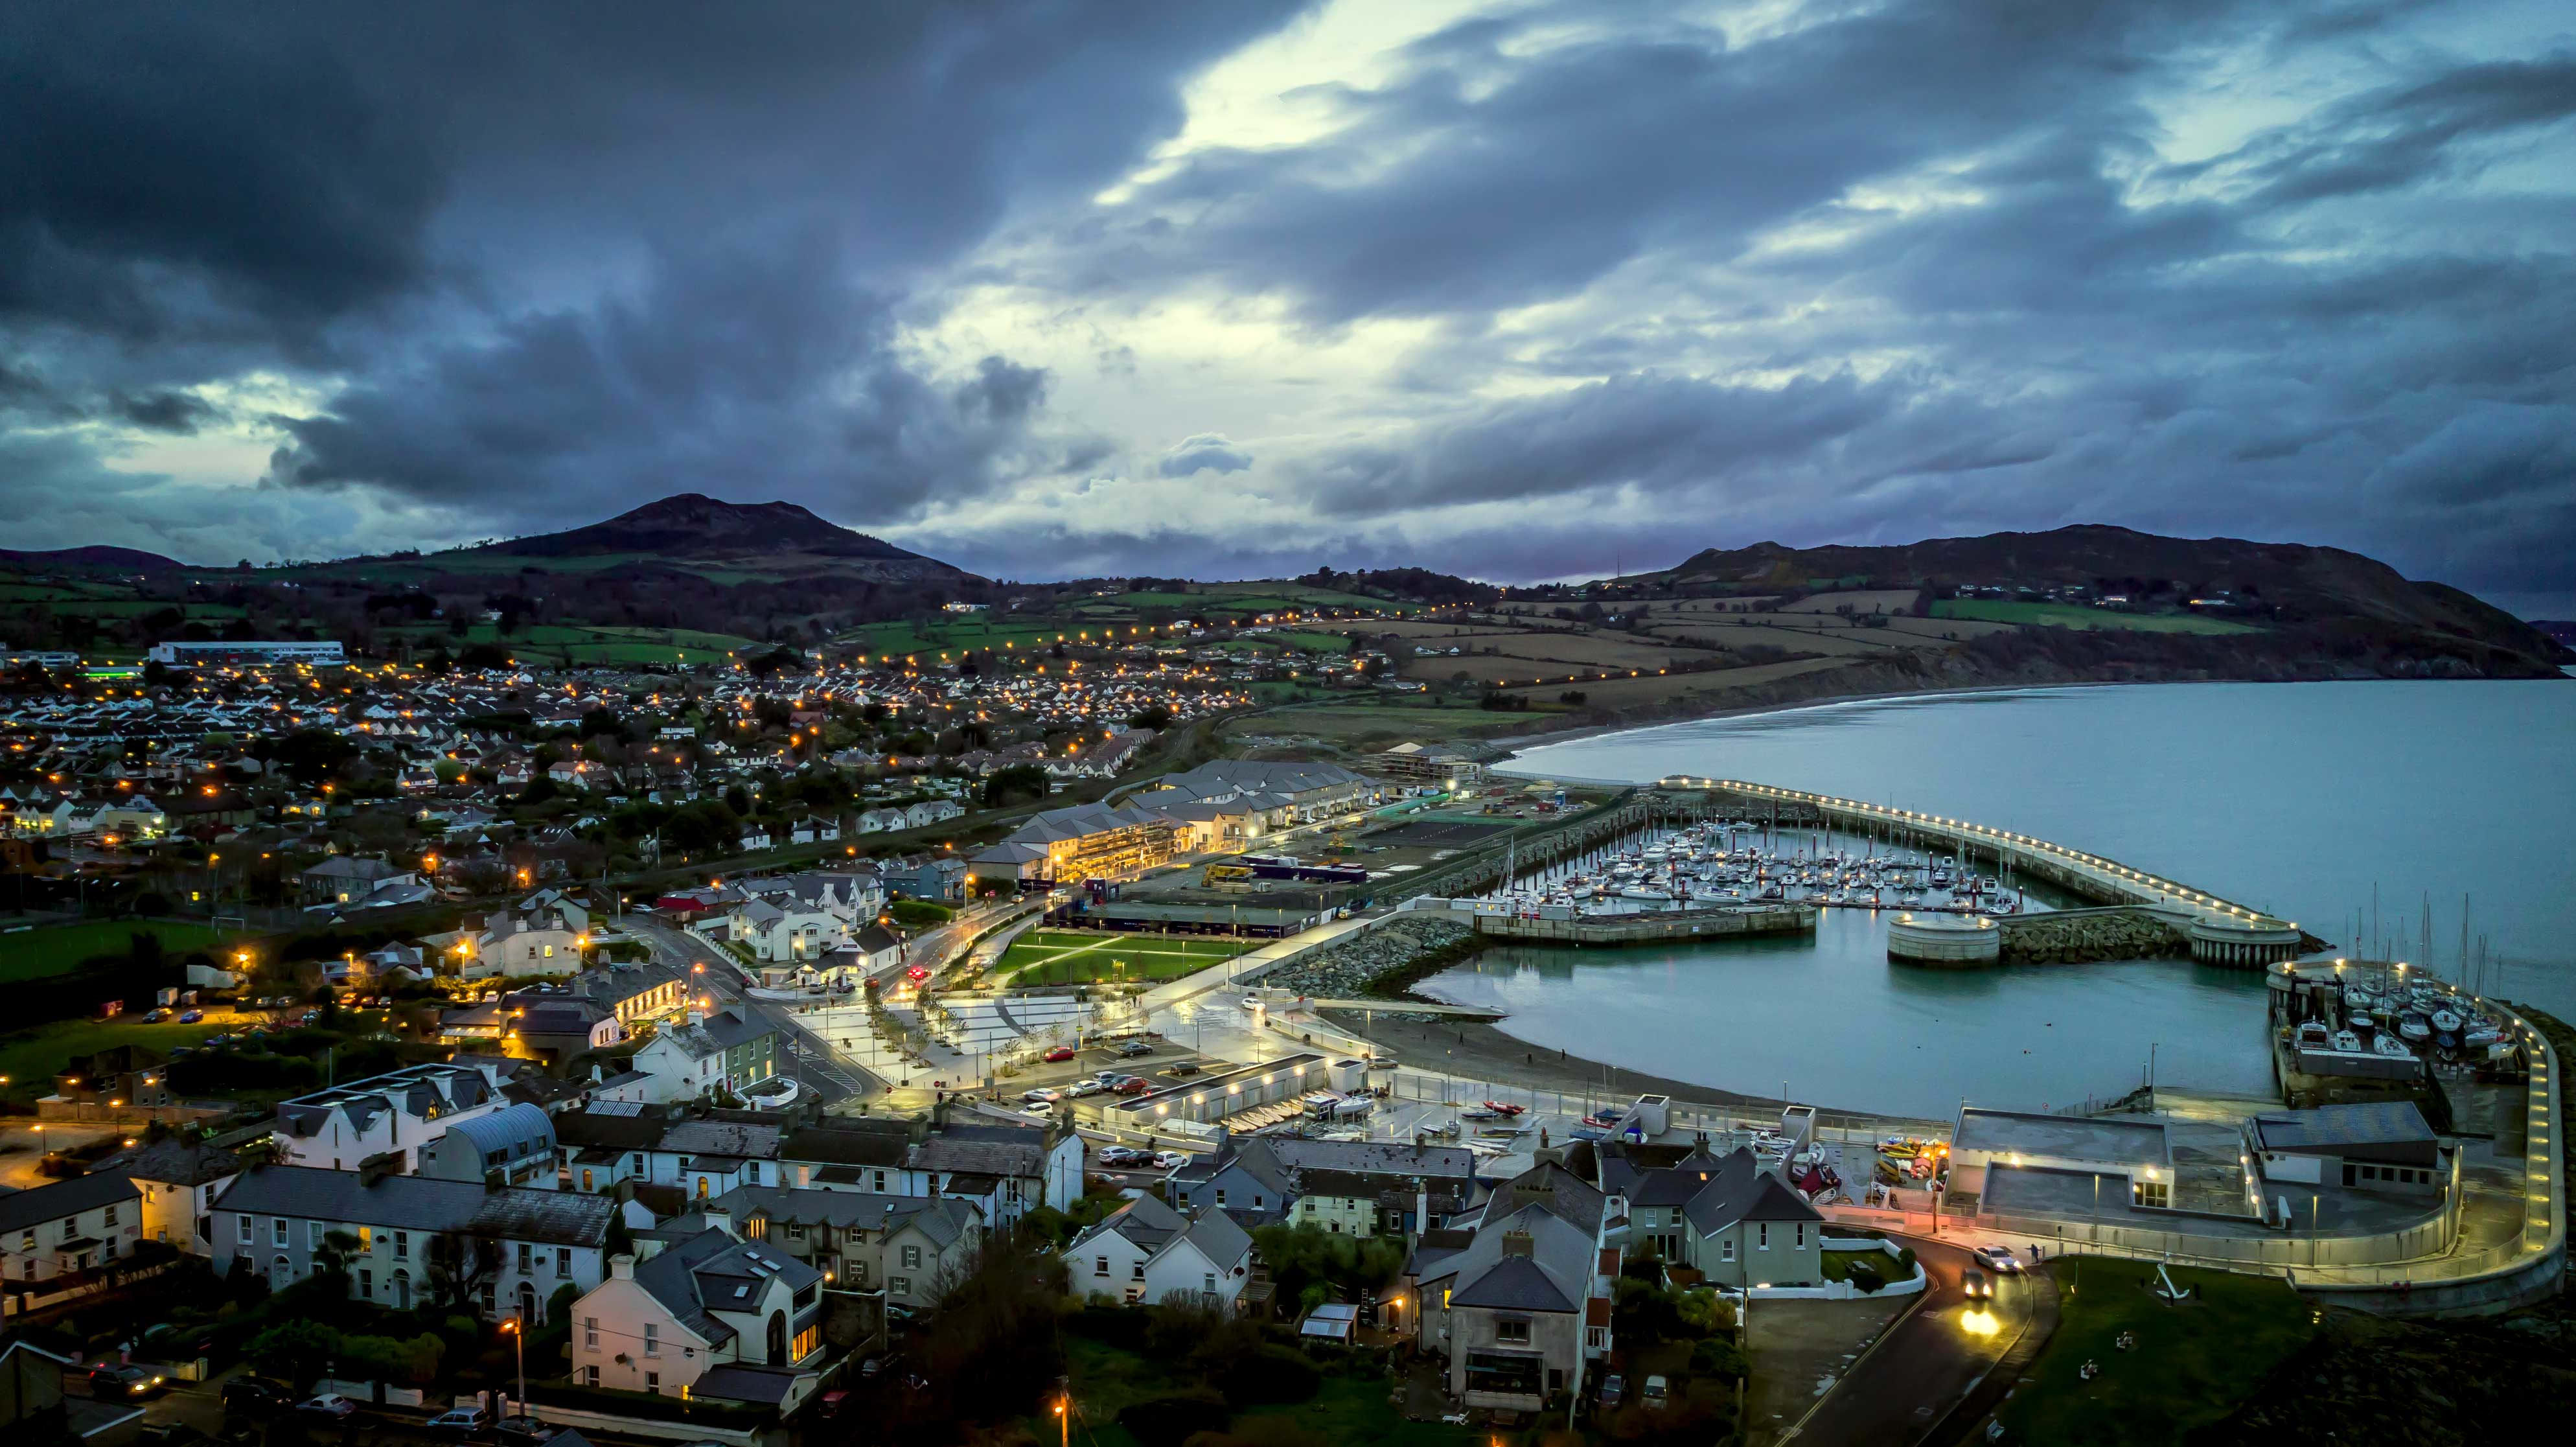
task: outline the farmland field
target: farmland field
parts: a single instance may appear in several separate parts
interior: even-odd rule
[[[136,921],[101,921],[44,927],[0,936],[0,981],[24,980],[69,972],[90,956],[125,953],[132,935],[147,932],[158,937],[165,950],[174,955],[211,948],[226,939],[229,933],[198,924]]]
[[[1095,934],[1041,929],[1019,937],[1005,953],[995,973],[1012,975],[1014,984],[1025,986],[1123,980],[1160,981],[1190,974],[1254,948],[1257,942],[1224,938],[1130,934]]]
[[[1935,617],[1980,620],[2030,626],[2052,626],[2086,630],[2107,629],[2213,635],[2250,633],[2263,631],[2253,625],[2188,614],[2140,614],[2061,603],[2011,602],[1996,600],[1944,600],[1931,605]]]

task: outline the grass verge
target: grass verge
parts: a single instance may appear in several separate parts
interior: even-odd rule
[[[2082,1443],[2102,1447],[2175,1443],[2196,1427],[2219,1420],[2258,1388],[2276,1365],[2304,1347],[2314,1334],[2316,1312],[2279,1279],[2186,1268],[2167,1268],[2177,1285],[2191,1290],[2188,1300],[2171,1304],[2151,1292],[2157,1278],[2155,1262],[2071,1257],[2054,1266],[2062,1317],[2057,1331],[2030,1368],[2031,1383],[2020,1388],[1998,1414],[2009,1440],[2039,1443]],[[2122,1351],[2114,1343],[2123,1332],[2134,1335],[2135,1349]],[[2099,1375],[2084,1381],[2081,1369],[2087,1361],[2099,1364]]]

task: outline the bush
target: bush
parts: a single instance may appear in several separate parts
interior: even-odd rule
[[[1886,1280],[1874,1264],[1866,1260],[1855,1260],[1846,1269],[1847,1278],[1854,1289],[1864,1294],[1874,1294],[1886,1286]]]
[[[924,929],[948,922],[955,914],[951,909],[931,901],[907,898],[895,900],[889,907],[888,912],[896,923],[908,929]]]
[[[1321,1386],[1321,1371],[1294,1348],[1265,1344],[1252,1352],[1234,1354],[1221,1365],[1214,1381],[1227,1403],[1235,1407],[1302,1402],[1312,1398]]]
[[[1223,1431],[1232,1417],[1225,1400],[1213,1390],[1192,1389],[1128,1404],[1117,1416],[1115,1424],[1126,1429],[1141,1447],[1181,1447],[1194,1433]]]
[[[1693,1377],[1727,1381],[1731,1382],[1744,1376],[1746,1371],[1746,1359],[1740,1347],[1732,1340],[1712,1336],[1696,1344],[1689,1355],[1688,1370]]]

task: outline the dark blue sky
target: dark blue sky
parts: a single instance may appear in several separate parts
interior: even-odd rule
[[[1003,3],[923,6],[448,5],[362,19],[347,5],[11,5],[0,22],[0,518],[20,548],[114,541],[201,561],[325,556],[574,526],[674,490],[789,501],[986,573],[1253,573],[1398,562],[1521,579],[1663,565],[1703,546],[1909,538],[2086,521],[2347,545],[2537,613],[2576,614],[2576,28],[2563,3],[2064,3]]]

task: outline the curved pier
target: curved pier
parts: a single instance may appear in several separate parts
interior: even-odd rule
[[[2018,874],[2042,879],[2099,903],[2142,909],[2181,928],[2196,962],[2255,969],[2294,958],[2310,947],[2296,923],[2277,919],[2187,885],[2052,842],[1951,817],[1886,807],[1863,801],[1741,781],[1674,775],[1658,780],[1658,789],[1700,791],[1751,807],[1809,815],[1816,823],[1858,831],[1896,830],[2010,867]]]

